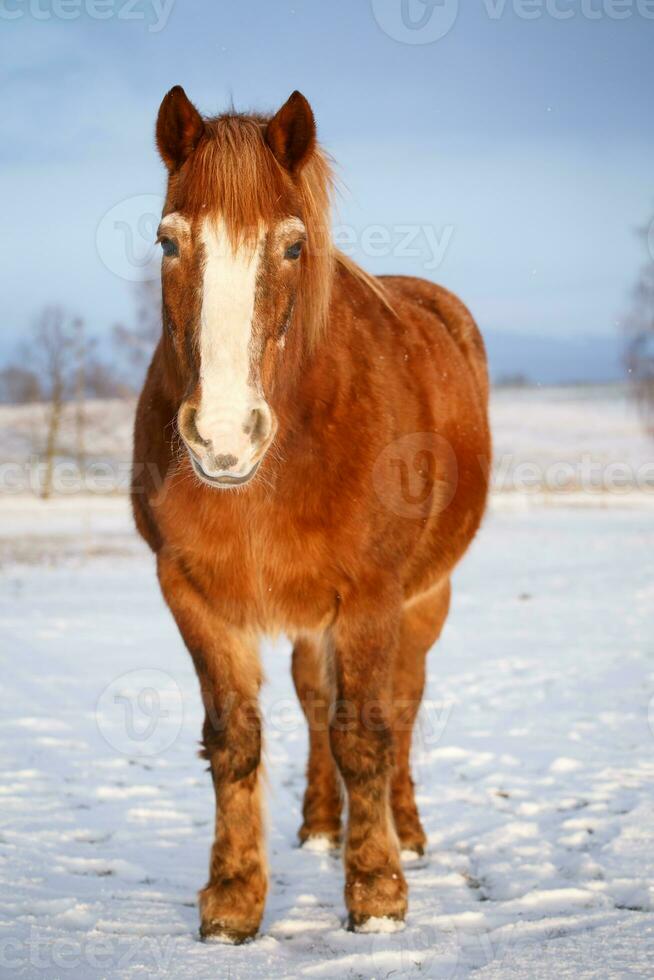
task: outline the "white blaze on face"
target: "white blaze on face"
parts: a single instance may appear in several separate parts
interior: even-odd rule
[[[158,231],[160,236],[164,236],[169,234],[178,236],[184,239],[190,235],[190,226],[188,221],[179,212],[172,212],[162,217]]]
[[[202,438],[211,442],[215,454],[230,454],[241,460],[251,453],[250,437],[243,430],[254,408],[261,403],[261,396],[250,381],[253,326],[257,277],[261,250],[261,237],[255,248],[243,247],[233,250],[223,221],[206,218],[203,223],[200,234],[205,251],[200,331],[200,363],[201,399],[196,421],[198,431]]]

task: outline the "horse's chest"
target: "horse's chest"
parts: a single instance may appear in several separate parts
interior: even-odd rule
[[[211,603],[231,622],[253,625],[268,631],[318,630],[325,627],[335,613],[338,589],[332,570],[329,537],[323,530],[298,526],[287,517],[280,515],[247,520],[205,514],[200,522],[188,522],[176,529],[176,547],[191,565],[193,575]]]

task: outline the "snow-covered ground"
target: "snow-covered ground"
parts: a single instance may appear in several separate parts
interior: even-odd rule
[[[406,868],[412,894],[406,929],[395,934],[353,935],[343,929],[342,871],[338,857],[297,849],[295,834],[299,825],[306,737],[292,688],[286,643],[264,644],[271,894],[259,939],[240,948],[199,943],[195,892],[205,882],[213,805],[209,778],[196,754],[201,716],[194,671],[156,587],[152,559],[132,533],[124,499],[75,498],[44,503],[22,496],[0,500],[0,977],[222,978],[341,977],[611,978],[654,977],[654,529],[651,509],[636,504],[605,509],[495,506],[457,575],[452,613],[441,641],[431,655],[429,688],[414,751],[418,798],[429,841],[428,860]]]
[[[635,491],[654,494],[654,441],[646,433],[627,387],[622,385],[497,389],[491,393],[491,418],[494,441],[494,488],[496,492],[545,493],[549,499],[568,500],[583,494],[586,504],[610,492],[612,498]]]

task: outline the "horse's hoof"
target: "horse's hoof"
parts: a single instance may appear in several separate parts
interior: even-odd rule
[[[233,887],[208,886],[200,892],[200,936],[203,941],[220,942],[233,945],[243,943],[253,939],[258,931],[263,912],[264,893],[259,896]]]
[[[382,922],[402,923],[406,916],[408,901],[408,891],[406,881],[398,864],[396,871],[389,871],[386,867],[382,873],[361,873],[348,876],[345,892],[346,902],[349,915],[348,923],[351,930],[358,931],[384,931],[384,927],[378,924]],[[391,931],[397,931],[397,925]]]
[[[251,941],[255,938],[257,930],[253,932],[245,932],[233,929],[229,924],[217,920],[201,924],[199,932],[202,941],[228,945],[239,945]]]
[[[259,925],[236,926],[232,921],[218,920],[203,920],[200,926],[199,935],[202,942],[210,942],[228,945],[240,945],[254,940],[257,936]]]
[[[301,847],[304,850],[319,853],[325,853],[340,849],[340,833],[320,832],[318,833],[312,833],[305,836],[300,835]]]
[[[256,936],[257,930],[253,932],[234,929],[232,925],[218,920],[202,923],[199,931],[200,937],[203,942],[212,942],[230,945],[239,945],[253,940]]]
[[[393,933],[401,931],[405,928],[405,920],[387,916],[385,917],[370,917],[359,920],[351,913],[348,919],[348,930],[353,932],[362,933]]]
[[[311,850],[315,850],[319,851],[338,848],[341,844],[341,828],[340,823],[334,823],[330,821],[316,821],[313,825],[305,823],[303,823],[298,832],[298,837],[301,847]]]
[[[428,866],[429,862],[429,857],[426,851],[421,848],[413,847],[411,848],[403,848],[400,853],[400,858],[403,866],[407,869],[413,871],[422,869]]]
[[[418,817],[400,818],[397,814],[395,819],[397,834],[401,852],[414,852],[418,857],[422,857],[425,853],[427,846],[427,838]]]

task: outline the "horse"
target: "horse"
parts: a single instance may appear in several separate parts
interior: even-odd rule
[[[162,250],[162,331],[139,399],[135,422],[132,503],[137,529],[155,554],[159,586],[195,665],[204,709],[201,755],[208,761],[217,803],[207,885],[199,892],[200,936],[235,943],[253,938],[260,928],[268,885],[262,815],[262,717],[257,697],[263,680],[257,644],[263,634],[285,634],[292,643],[292,677],[308,725],[309,749],[300,844],[319,840],[343,851],[347,929],[372,931],[405,921],[408,899],[402,852],[423,853],[427,842],[415,803],[410,758],[413,727],[424,691],[426,654],[437,640],[449,611],[451,574],[481,525],[489,481],[488,377],[483,339],[470,313],[456,296],[429,281],[403,276],[373,277],[334,246],[329,225],[333,183],[330,160],[318,142],[311,104],[297,90],[276,113],[202,116],[179,85],[165,94],[156,121],[156,143],[167,172],[167,191],[157,238]]]

